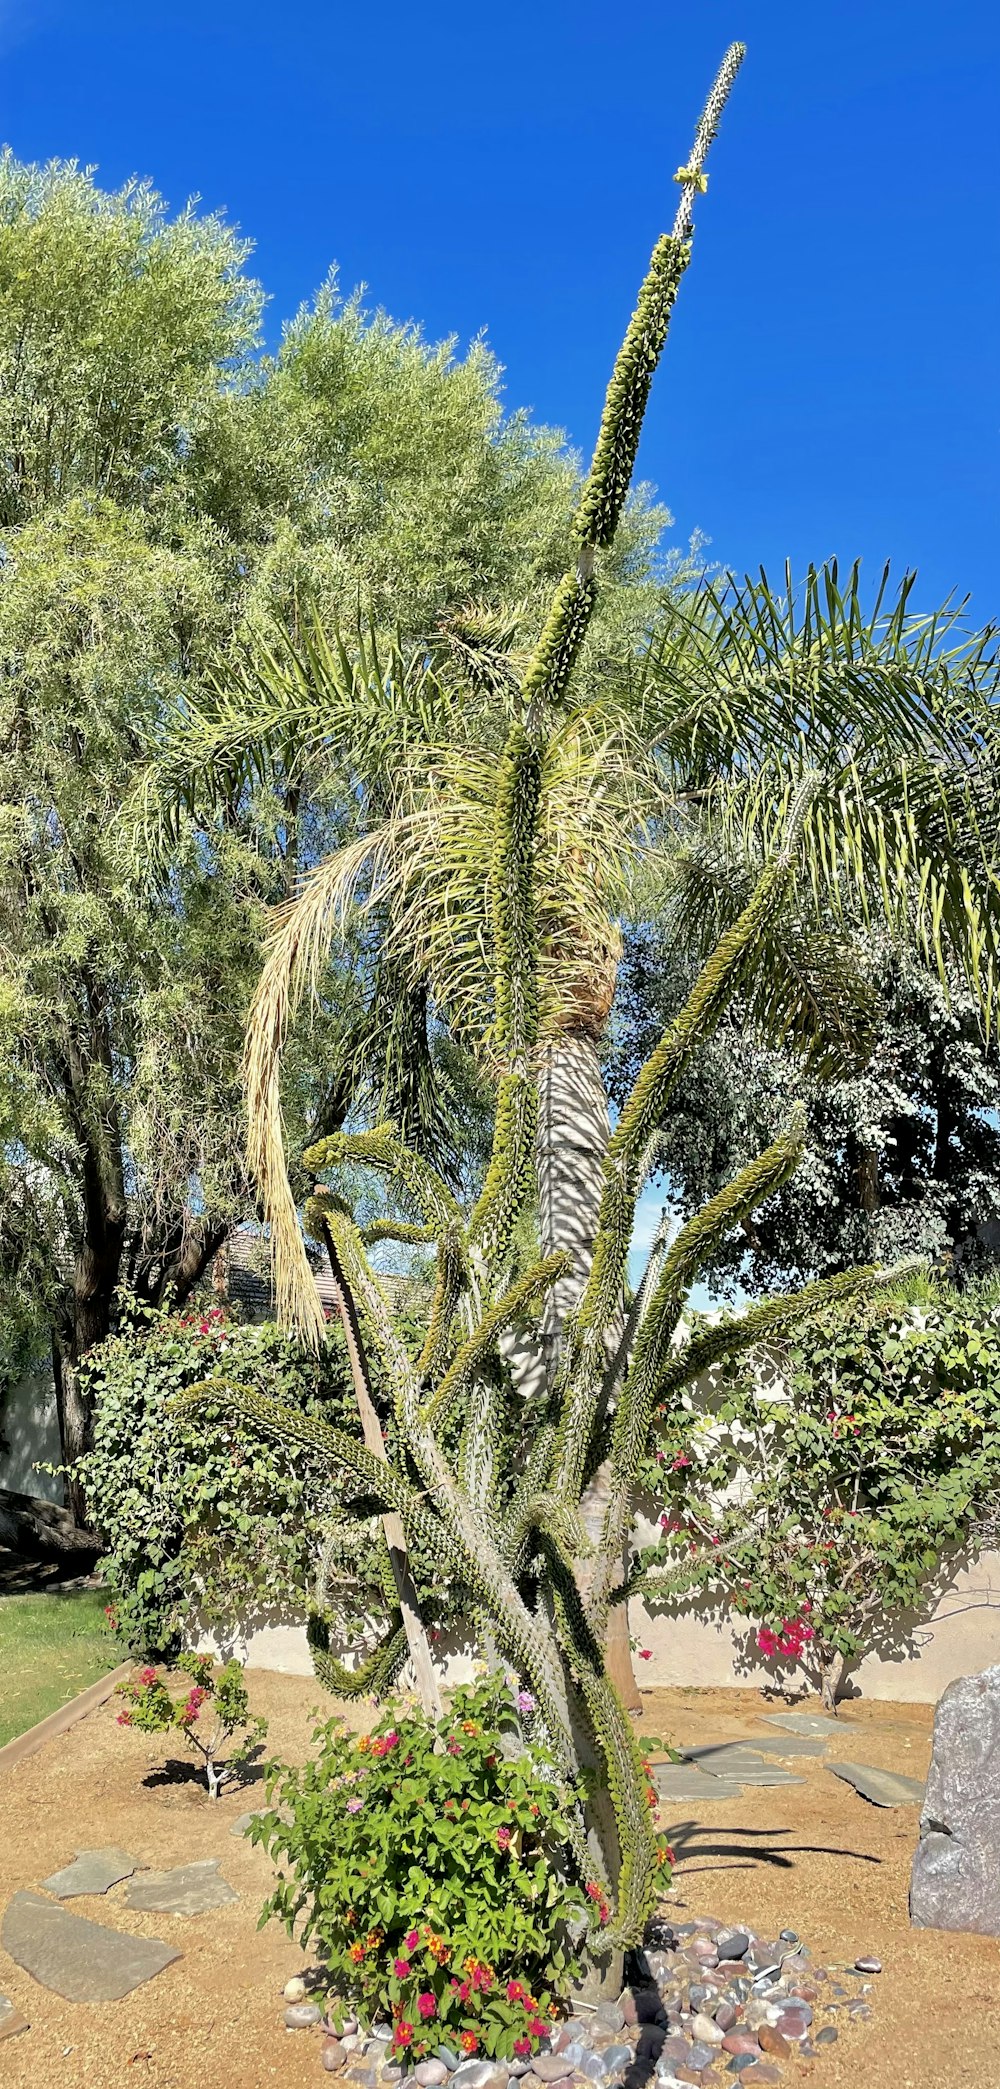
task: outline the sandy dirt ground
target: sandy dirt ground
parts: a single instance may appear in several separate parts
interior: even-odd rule
[[[231,1824],[260,1794],[233,1793],[213,1807],[187,1775],[163,1774],[164,1742],[116,1727],[113,1703],[5,1775],[0,1793],[0,1907],[18,1887],[36,1885],[80,1848],[116,1843],[156,1869],[214,1856],[241,1899],[216,1913],[189,1919],[129,1911],[123,1885],[98,1898],[71,1902],[71,1910],[132,1932],[163,1937],[183,1949],[184,1957],[125,2000],[105,2005],[72,2004],[41,1988],[0,1950],[0,1987],[32,2022],[30,2032],[0,2045],[0,2083],[20,2089],[184,2089],[201,2082],[215,2089],[319,2088],[319,2033],[284,2031],[280,1990],[290,1974],[304,1970],[303,1954],[275,1924],[256,1929],[271,1872],[266,1855],[230,1835]],[[867,2089],[1000,2089],[1000,1944],[975,1937],[909,1930],[906,1889],[919,1809],[877,1810],[808,1756],[788,1763],[805,1781],[700,1810],[666,1809],[679,1864],[664,1911],[680,1920],[700,1913],[749,1922],[761,1934],[794,1928],[823,1964],[876,1953],[885,1969],[873,1982],[873,2021],[844,2025],[839,2042],[811,2061],[785,2065],[785,2080],[830,2089],[862,2081]],[[648,1692],[642,1730],[682,1744],[763,1734],[759,1713],[782,1708],[751,1691]],[[928,1760],[931,1708],[857,1703],[848,1706],[828,1754],[923,1775]],[[270,1719],[269,1749],[289,1759],[303,1759],[320,1695],[315,1682],[260,1673],[249,1676],[254,1707]],[[346,1709],[351,1726],[364,1725],[362,1708]]]

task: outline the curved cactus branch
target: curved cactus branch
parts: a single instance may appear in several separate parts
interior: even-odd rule
[[[538,1304],[552,1284],[565,1270],[568,1258],[561,1252],[544,1258],[517,1279],[487,1311],[474,1331],[459,1349],[450,1367],[423,1408],[423,1419],[439,1427],[468,1384],[474,1372],[494,1346],[499,1334],[520,1317]]]
[[[382,1175],[402,1196],[409,1205],[418,1209],[425,1224],[437,1234],[447,1225],[462,1222],[458,1204],[442,1178],[430,1164],[406,1145],[393,1125],[385,1123],[361,1133],[338,1132],[315,1142],[303,1155],[304,1164],[313,1171],[346,1163],[365,1165]]]

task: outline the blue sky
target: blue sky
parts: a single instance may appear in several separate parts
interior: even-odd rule
[[[273,334],[336,260],[346,287],[365,280],[373,301],[464,342],[484,328],[507,371],[507,396],[590,446],[611,356],[652,241],[677,199],[671,180],[716,61],[733,35],[748,42],[747,62],[715,151],[691,269],[651,409],[641,463],[676,515],[679,538],[700,527],[721,561],[739,567],[861,554],[872,573],[885,557],[920,568],[922,600],[971,589],[979,621],[1000,612],[997,559],[1000,124],[1000,10],[983,0],[945,8],[930,1],[843,0],[836,10],[782,0],[634,0],[628,9],[582,0],[433,1],[421,7],[301,0],[220,8],[164,0],[0,0],[0,131],[22,157],[77,156],[113,185],[140,171],[178,205],[193,193],[228,212],[254,242]]]
[[[918,601],[971,592],[977,622],[1000,614],[997,555],[1000,130],[1000,10],[983,0],[945,8],[927,1],[845,0],[834,10],[791,0],[634,0],[629,9],[576,0],[510,0],[501,8],[444,0],[420,7],[309,0],[219,8],[96,0],[0,0],[0,133],[22,158],[77,157],[109,185],[147,174],[175,206],[194,194],[227,213],[255,243],[255,267],[270,295],[270,339],[337,261],[344,287],[365,281],[372,302],[463,343],[484,330],[506,369],[506,396],[590,448],[608,369],[652,242],[677,200],[672,179],[719,56],[734,35],[748,42],[748,58],[715,150],[695,248],[647,423],[640,464],[675,514],[678,541],[701,529],[721,562],[739,568],[860,555],[872,576],[886,559],[919,568]]]

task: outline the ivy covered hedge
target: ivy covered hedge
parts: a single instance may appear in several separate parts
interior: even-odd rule
[[[974,1541],[978,1518],[1000,1491],[1000,1309],[994,1301],[929,1288],[920,1299],[824,1313],[790,1342],[721,1366],[711,1386],[657,1421],[645,1481],[661,1502],[660,1541],[642,1555],[639,1585],[647,1600],[672,1605],[706,1591],[751,1625],[757,1658],[809,1675],[832,1707],[846,1665],[872,1650],[897,1651],[906,1638],[905,1615],[925,1608],[948,1551]]]
[[[171,1415],[166,1406],[173,1395],[207,1377],[224,1360],[228,1372],[257,1391],[339,1423],[354,1407],[340,1330],[331,1329],[320,1358],[309,1356],[273,1324],[239,1325],[212,1308],[202,1316],[144,1313],[90,1354],[85,1370],[96,1403],[93,1447],[80,1464],[90,1515],[104,1547],[102,1566],[116,1623],[129,1650],[163,1656],[176,1650],[193,1609],[225,1635],[258,1607],[301,1601],[315,1574],[329,1486],[329,1470],[305,1450],[287,1450],[218,1408]]]

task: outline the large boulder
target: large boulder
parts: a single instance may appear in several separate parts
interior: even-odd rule
[[[910,1896],[910,1920],[917,1926],[1000,1935],[1000,1665],[952,1683],[938,1702],[934,1725],[932,1759],[921,1817],[921,1836],[913,1861]]]

